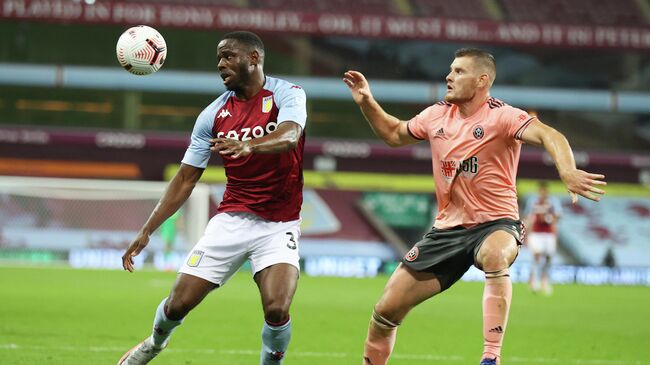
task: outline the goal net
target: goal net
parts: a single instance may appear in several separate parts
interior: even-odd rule
[[[152,211],[167,186],[165,182],[122,181],[19,177],[0,177],[0,260],[37,261],[66,260],[74,267],[121,267],[120,258]],[[190,198],[173,218],[164,223],[152,236],[149,244],[136,263],[154,263],[158,268],[177,266],[179,258],[198,240],[208,222],[209,198],[209,189],[207,185],[197,184]]]

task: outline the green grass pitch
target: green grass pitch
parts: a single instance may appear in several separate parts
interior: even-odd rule
[[[142,270],[132,274],[118,271],[78,270],[63,268],[22,268],[0,267],[0,365],[63,364],[114,364],[124,352],[149,334],[155,308],[171,287],[175,274]],[[650,364],[650,288],[624,287],[556,286],[552,297],[537,296],[529,292],[524,284],[514,286],[514,298],[501,364],[558,364],[605,365]],[[302,276],[292,309],[293,337],[284,365],[361,364],[361,350],[372,306],[380,294],[387,278],[361,279],[312,277]],[[151,364],[214,365],[258,364],[262,315],[258,293],[249,273],[238,273],[227,285],[211,294],[186,320],[173,336],[169,347]],[[401,326],[391,364],[424,365],[428,364],[477,365],[482,348],[481,319],[482,284],[460,282],[448,291],[416,308]]]

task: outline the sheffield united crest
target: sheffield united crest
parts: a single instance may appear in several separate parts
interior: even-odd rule
[[[419,248],[414,246],[405,256],[404,259],[409,262],[414,262],[412,261],[416,260],[419,255]]]
[[[480,139],[479,140],[483,138],[485,133],[483,127],[479,125],[474,128],[473,135],[476,139]]]

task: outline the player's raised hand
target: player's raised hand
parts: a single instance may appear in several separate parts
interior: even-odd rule
[[[216,138],[208,140],[214,145],[210,149],[222,155],[228,156],[232,158],[246,157],[252,153],[252,150],[250,146],[247,141],[241,141],[233,139],[225,138]]]
[[[149,236],[141,231],[136,238],[135,238],[122,257],[123,265],[124,269],[130,272],[134,272],[134,262],[133,257],[137,256],[149,243]]]
[[[597,174],[589,173],[585,171],[577,169],[571,171],[562,175],[561,177],[568,190],[572,200],[572,203],[576,203],[579,195],[594,201],[600,201],[600,196],[606,192],[596,186],[605,186],[607,183],[603,180],[605,176],[601,174]]]
[[[358,104],[360,104],[372,98],[372,96],[369,85],[365,77],[361,72],[351,70],[344,73],[344,77],[343,80],[350,90],[354,101]]]

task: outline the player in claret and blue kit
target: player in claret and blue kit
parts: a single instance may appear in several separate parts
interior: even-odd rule
[[[547,183],[543,181],[539,183],[538,194],[529,197],[525,210],[526,223],[528,227],[527,244],[533,256],[533,261],[529,278],[529,287],[534,292],[540,291],[544,294],[549,295],[552,293],[552,287],[550,279],[550,267],[552,259],[556,252],[558,233],[557,225],[562,212],[561,204],[558,198],[549,194]]]
[[[226,189],[217,213],[210,221],[203,236],[189,253],[168,296],[161,301],[155,313],[152,335],[124,354],[117,365],[145,365],[165,348],[174,329],[182,323],[183,319],[211,291],[225,284],[246,260],[250,260],[254,279],[260,291],[265,319],[262,329],[262,345],[260,365],[281,364],[291,336],[290,306],[296,289],[299,272],[298,240],[300,236],[300,211],[302,203],[303,174],[302,167],[306,110],[306,95],[300,87],[283,80],[266,76],[263,71],[264,47],[260,38],[252,32],[237,31],[225,35],[218,45],[218,69],[227,91],[214,101],[198,116],[189,146],[178,171],[154,210],[122,258],[124,269],[133,272],[134,258],[148,244],[150,235],[186,201],[207,165],[210,155],[214,152],[222,156],[227,178]]]

